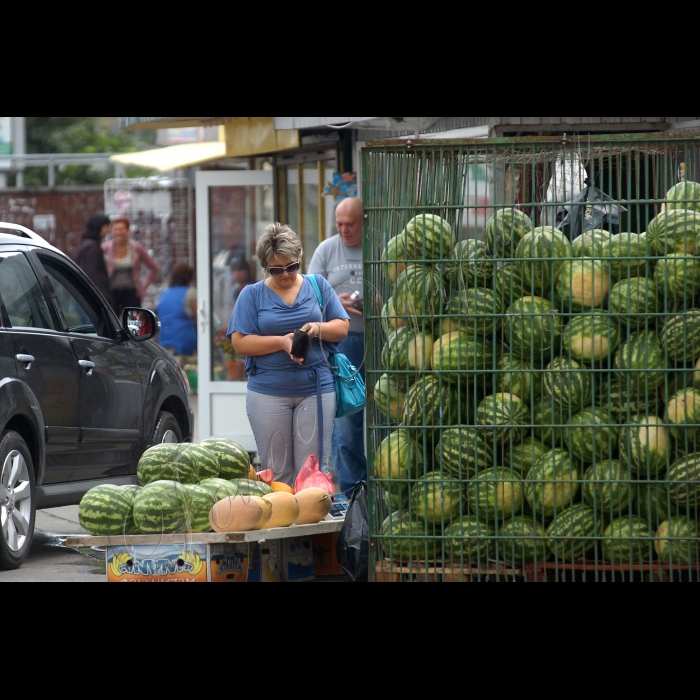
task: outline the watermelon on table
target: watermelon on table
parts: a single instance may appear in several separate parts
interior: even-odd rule
[[[517,265],[514,263],[505,266],[497,271],[494,280],[494,289],[501,300],[502,308],[507,309],[519,300],[528,297],[534,296],[535,292],[530,281],[524,278]]]
[[[419,371],[432,369],[432,360],[434,348],[434,339],[429,333],[416,332],[408,327],[404,327],[391,334],[382,352],[382,367],[388,371]]]
[[[524,566],[546,563],[551,556],[547,545],[546,530],[542,525],[533,520],[533,516],[518,516],[507,521],[501,526],[499,534],[500,538],[499,543],[502,558],[517,566]]]
[[[597,308],[603,308],[612,288],[610,272],[606,264],[592,259],[577,259],[564,262],[557,273],[556,282],[557,297],[560,301],[560,309],[564,312],[570,312],[591,311]]]
[[[487,288],[491,286],[496,270],[496,261],[490,256],[485,242],[474,239],[467,239],[458,243],[454,250],[454,262],[448,263],[445,267],[445,275],[452,292],[457,292],[475,287],[483,287]]]
[[[233,482],[219,478],[217,479],[208,479],[200,482],[199,486],[209,492],[217,503],[223,500],[239,495],[239,490]]]
[[[415,264],[408,267],[397,279],[393,297],[395,310],[399,316],[410,317],[425,316],[432,318],[441,315],[446,299],[446,293],[441,272],[435,266],[429,265]]]
[[[494,258],[503,259],[512,259],[522,239],[534,230],[533,221],[523,212],[516,208],[506,208],[498,211],[487,222],[485,230],[485,241],[488,251]]]
[[[465,501],[466,493],[462,483],[438,472],[432,472],[413,485],[411,493],[411,505],[413,514],[422,520],[432,525],[444,527],[456,519],[464,516],[467,509]]]
[[[572,243],[572,257],[579,258],[586,258],[601,259],[605,257],[605,247],[612,237],[609,232],[601,229],[597,229],[585,233],[577,238]]]
[[[507,311],[503,324],[503,337],[506,343],[511,347],[513,354],[529,361],[534,365],[541,365],[546,363],[559,346],[562,333],[562,319],[556,308],[549,300],[539,297],[526,297],[514,303]]]
[[[177,534],[186,533],[189,528],[191,505],[187,485],[174,481],[159,481],[143,487],[137,492],[133,508],[133,515],[135,524],[139,532],[144,535]]]
[[[465,564],[472,563],[476,565],[485,564],[490,558],[490,554],[493,550],[493,540],[496,534],[493,528],[488,524],[480,521],[474,517],[470,516],[455,520],[444,532],[447,553],[455,563],[459,562]]]
[[[592,314],[584,314],[574,317],[564,330],[563,337],[563,346],[573,360],[587,364],[595,365],[608,359],[617,351],[623,341],[623,335],[616,320],[606,312],[600,311]]]
[[[192,533],[203,534],[211,533],[212,529],[209,517],[212,509],[217,502],[215,498],[208,489],[199,485],[185,485],[189,507],[188,516],[189,526],[188,531]]]
[[[200,447],[203,447],[211,452],[218,461],[219,471],[219,477],[226,480],[244,479],[250,473],[251,457],[247,450],[239,444],[231,440],[223,439],[211,438],[200,443]]]
[[[433,527],[407,513],[396,512],[390,515],[383,523],[380,534],[382,548],[386,557],[391,560],[398,563],[409,563],[415,561],[434,561],[442,558],[442,545],[437,532]]]
[[[694,564],[700,561],[700,529],[694,518],[687,516],[680,516],[669,519],[659,527],[655,548],[661,562],[676,565],[683,565]]]
[[[668,467],[671,454],[671,436],[662,419],[656,416],[642,415],[635,416],[621,429],[620,450],[621,462],[627,467],[631,468],[634,474],[641,478],[656,479],[665,473]]]
[[[636,394],[660,389],[665,381],[667,370],[667,363],[661,337],[654,331],[643,331],[632,335],[617,353],[615,361],[615,368],[619,377],[623,383],[628,382],[632,392]]]
[[[570,509],[559,514],[547,530],[546,534],[549,549],[558,561],[576,561],[585,558],[594,552],[596,547],[596,539],[600,525],[599,517],[593,509],[585,505],[576,505]]]
[[[633,510],[641,518],[651,524],[653,530],[657,532],[660,525],[679,513],[677,507],[671,504],[668,484],[659,484],[640,484],[636,491]]]
[[[488,439],[492,439],[496,443],[520,442],[527,434],[526,426],[530,424],[530,412],[524,401],[518,396],[511,394],[496,394],[487,397],[481,402],[477,410],[477,424],[488,429],[485,433]]]
[[[698,251],[696,244],[700,231],[700,212],[682,209],[671,209],[661,213],[649,224],[647,232],[649,244],[653,254],[664,256],[672,254],[684,254],[695,255]]]
[[[179,457],[187,450],[188,444],[177,444],[163,443],[151,447],[144,453],[139,461],[137,472],[139,483],[143,486],[159,481],[177,481],[184,484],[195,484],[198,480],[196,464],[190,460],[179,461]]]
[[[561,357],[552,361],[547,368],[544,380],[544,395],[549,398],[560,408],[564,411],[569,411],[573,414],[580,412],[591,405],[593,398],[593,377],[589,371],[584,369],[582,365],[574,360]]]
[[[654,541],[655,533],[648,522],[638,517],[627,516],[613,522],[605,531],[603,535],[602,549],[605,560],[614,564],[628,564],[632,565],[645,563],[651,561],[654,557]]]
[[[579,481],[583,471],[582,465],[565,450],[553,450],[548,453],[538,460],[524,482],[525,495],[527,500],[539,520],[546,521],[571,507],[577,499],[580,489]]]
[[[203,444],[199,445],[187,444],[174,461],[175,466],[185,471],[190,469],[194,469],[195,476],[197,483],[207,479],[215,479],[220,477],[220,460],[215,452],[211,449],[209,444]]]
[[[488,439],[485,433],[475,428],[461,427],[442,432],[436,451],[436,461],[448,477],[465,480],[494,466],[494,449],[493,442]]]
[[[602,408],[593,407],[576,414],[568,421],[567,443],[573,455],[584,464],[588,465],[614,457],[618,451],[619,437],[619,428],[616,419]]]
[[[617,460],[606,460],[593,465],[583,475],[582,494],[584,503],[594,509],[604,517],[611,520],[618,518],[627,513],[634,498],[630,470]]]
[[[263,497],[274,493],[274,489],[266,483],[253,481],[248,479],[236,479],[229,482],[237,491],[236,495],[246,497]]]
[[[663,311],[663,304],[653,280],[641,277],[637,277],[617,282],[610,293],[609,308],[611,313],[619,322],[623,328],[639,329],[648,324],[655,323],[657,319],[656,315]]]
[[[550,399],[542,399],[533,406],[532,412],[534,429],[533,432],[533,437],[545,445],[549,448],[566,448],[567,424],[570,417],[570,412],[561,408]]]
[[[671,317],[665,323],[661,337],[663,345],[669,360],[678,363],[695,363],[700,356],[700,311],[690,311]]]
[[[391,286],[395,285],[398,278],[405,270],[411,260],[407,246],[407,237],[405,232],[390,240],[383,253],[381,260],[383,269]]]
[[[401,382],[396,379],[385,374],[380,379],[375,386],[374,395],[375,404],[380,413],[389,418],[396,421],[402,420],[405,408],[406,395],[401,386]]]
[[[525,236],[517,247],[516,256],[518,267],[524,279],[531,282],[534,288],[548,295],[554,292],[554,283],[565,261],[569,260],[572,256],[570,243],[566,236],[554,227],[540,227]]]
[[[528,404],[536,402],[543,394],[543,380],[541,372],[536,371],[534,365],[526,360],[506,355],[499,362],[497,367],[496,384],[499,393],[513,394],[519,397]]]
[[[407,225],[405,230],[406,244],[410,257],[415,260],[448,260],[452,259],[457,240],[453,229],[447,221],[439,216],[431,214],[420,214],[412,219]]]
[[[691,255],[681,254],[673,254],[659,260],[654,273],[654,280],[658,291],[666,299],[692,304],[700,294],[700,258]]]
[[[539,459],[551,451],[551,446],[548,446],[534,438],[530,437],[525,439],[522,443],[513,444],[504,446],[503,451],[502,463],[504,469],[512,472],[513,476],[519,479],[525,479]]]
[[[681,210],[700,211],[700,184],[690,181],[683,181],[676,185],[667,193],[666,198],[665,211]]]
[[[375,456],[374,464],[376,477],[386,490],[393,481],[398,485],[402,482],[415,478],[423,473],[424,465],[423,452],[407,430],[397,430],[385,438]]]
[[[670,485],[669,492],[671,502],[680,508],[693,511],[697,510],[700,503],[700,454],[695,453],[684,457],[673,464],[669,469],[667,479]]]
[[[111,537],[126,536],[137,534],[138,530],[134,521],[133,510],[135,499],[140,488],[133,486],[100,485],[91,489],[83,497],[79,506],[79,521],[81,526],[90,536],[101,537],[107,536]]]
[[[641,277],[648,276],[653,269],[653,261],[649,261],[649,256],[654,254],[649,252],[649,244],[646,238],[634,233],[623,233],[612,236],[604,248],[604,259],[610,270],[612,278],[615,282],[634,277]]]
[[[514,517],[520,514],[524,500],[524,490],[521,481],[514,478],[511,471],[503,468],[494,468],[481,473],[471,481],[468,490],[468,497],[470,512],[475,518],[488,523],[500,522]]]
[[[451,300],[448,306],[448,313],[460,326],[461,330],[471,336],[486,336],[490,339],[499,328],[503,311],[500,298],[493,291],[483,288],[470,288],[460,292]]]
[[[687,389],[677,393],[670,398],[666,407],[665,420],[670,429],[671,434],[684,450],[693,452],[700,449],[700,390],[694,389]]]

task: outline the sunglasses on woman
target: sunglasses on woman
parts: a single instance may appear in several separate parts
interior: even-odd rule
[[[301,267],[301,262],[297,262],[285,267],[269,267],[268,270],[271,276],[282,276],[286,273],[290,275],[297,273]]]

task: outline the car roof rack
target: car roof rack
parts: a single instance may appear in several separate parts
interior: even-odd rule
[[[10,232],[13,235],[29,239],[33,241],[46,244],[46,241],[36,233],[25,227],[15,224],[3,222],[0,222],[0,235]]]

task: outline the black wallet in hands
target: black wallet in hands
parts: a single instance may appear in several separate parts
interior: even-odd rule
[[[310,347],[311,341],[307,332],[302,329],[295,331],[291,353],[294,358],[301,359],[306,361]]]

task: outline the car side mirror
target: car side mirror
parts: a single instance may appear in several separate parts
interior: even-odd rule
[[[138,342],[144,342],[155,338],[159,333],[161,328],[161,324],[156,314],[152,311],[140,308],[126,308],[123,313],[122,318],[122,329],[126,338]]]

